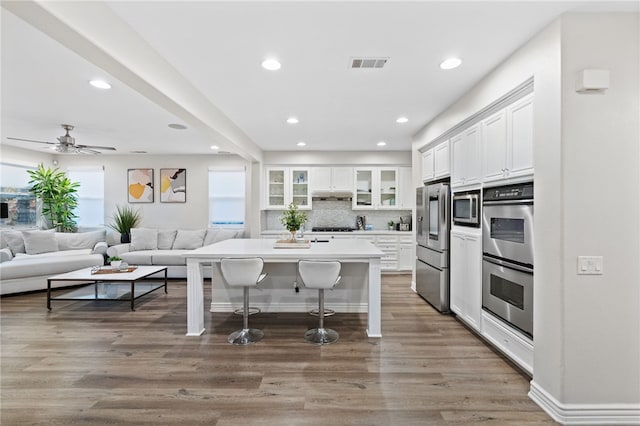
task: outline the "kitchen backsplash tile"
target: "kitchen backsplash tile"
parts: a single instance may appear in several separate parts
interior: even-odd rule
[[[366,216],[366,221],[367,225],[372,225],[374,230],[387,230],[387,223],[391,220],[398,222],[401,216],[406,216],[412,214],[411,210],[395,210],[391,211],[377,210],[352,210],[352,201],[314,201],[312,211],[306,211],[308,219],[305,225],[305,230],[311,230],[312,227],[317,226],[350,227],[355,228],[356,224],[356,216]],[[282,215],[282,211],[272,210],[263,211],[263,230],[279,230],[284,228],[279,219]]]

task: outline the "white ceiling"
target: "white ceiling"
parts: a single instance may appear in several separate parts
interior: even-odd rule
[[[483,76],[564,11],[591,9],[630,9],[638,2],[334,2],[106,2],[113,17],[124,22],[166,62],[156,72],[192,86],[202,99],[165,90],[157,84],[154,90],[181,108],[159,107],[157,97],[146,98],[147,92],[127,78],[128,85],[11,13],[4,1],[1,18],[2,54],[2,143],[43,150],[44,145],[6,140],[7,136],[50,141],[63,134],[60,123],[74,124],[77,143],[115,146],[120,154],[140,150],[155,154],[179,153],[210,154],[214,143],[232,152],[244,137],[263,150],[409,150],[412,135],[480,80]],[[389,57],[384,69],[350,69],[351,57]],[[464,61],[458,69],[441,71],[439,63],[448,56],[458,56]],[[100,76],[113,84],[111,91],[100,91],[89,86],[86,81]],[[262,60],[272,55],[283,64],[280,71],[266,71],[259,66]],[[209,120],[196,118],[196,105],[224,116]],[[178,131],[167,128],[168,123],[187,123],[189,130]],[[115,31],[112,46],[128,48]],[[292,114],[300,119],[299,125],[289,125],[284,121]],[[396,124],[395,119],[401,115],[410,118],[407,124]],[[89,29],[94,23],[86,13],[82,21]],[[381,139],[388,143],[383,149],[375,145]],[[304,149],[295,146],[300,140],[308,143]],[[85,48],[83,54],[95,59]]]

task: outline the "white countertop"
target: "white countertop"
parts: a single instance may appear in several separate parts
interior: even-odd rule
[[[354,235],[411,235],[413,231],[401,231],[379,230],[372,230],[368,231],[362,231],[340,232],[324,232],[304,231],[304,236],[311,235],[347,235],[345,236]],[[284,234],[288,234],[288,231],[284,230],[265,230],[261,231],[261,235],[271,235],[278,236]]]
[[[274,260],[281,259],[286,260],[306,258],[323,259],[337,259],[341,260],[380,258],[385,254],[369,241],[356,239],[333,239],[328,242],[312,242],[310,248],[293,249],[289,248],[274,248],[275,239],[229,239],[214,244],[190,251],[183,255],[190,259],[209,259],[213,260],[225,257],[261,257],[266,260]]]

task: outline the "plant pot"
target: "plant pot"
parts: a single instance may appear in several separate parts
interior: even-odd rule
[[[114,269],[119,269],[121,265],[122,261],[120,260],[116,261],[111,261],[110,264]]]
[[[120,239],[121,243],[130,243],[130,234],[121,233],[121,237]]]

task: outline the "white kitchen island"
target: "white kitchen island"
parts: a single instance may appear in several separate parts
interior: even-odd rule
[[[294,311],[304,311],[306,304],[295,301],[307,297],[317,306],[317,291],[302,289],[297,294],[291,285],[296,279],[297,262],[302,259],[329,260],[338,260],[343,263],[343,281],[335,292],[341,297],[354,300],[343,300],[341,307],[358,306],[362,294],[368,315],[366,331],[369,337],[381,337],[381,279],[380,260],[384,253],[368,241],[355,239],[337,239],[326,242],[311,243],[309,248],[274,248],[275,239],[229,239],[185,253],[187,260],[187,336],[199,336],[205,331],[204,318],[203,265],[213,265],[212,289],[221,289],[218,293],[212,291],[212,300],[218,294],[221,298],[228,289],[219,281],[219,263],[222,258],[263,257],[270,282],[262,283],[259,288],[264,299],[270,302],[260,307],[274,312],[287,310]],[[250,304],[254,306],[256,291],[252,289],[250,293]],[[211,306],[225,310],[213,300]],[[280,294],[275,303],[271,295]],[[283,296],[285,288],[287,293]]]

